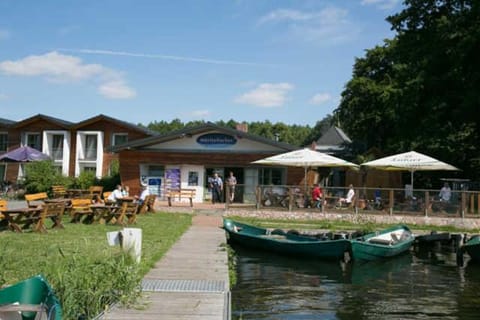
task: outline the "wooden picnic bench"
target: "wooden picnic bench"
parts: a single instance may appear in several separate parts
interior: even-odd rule
[[[154,204],[157,196],[153,194],[146,196],[142,204],[139,206],[138,211],[139,214],[150,212],[154,212]]]
[[[196,190],[194,189],[172,189],[167,191],[167,195],[168,205],[172,207],[172,199],[174,200],[178,198],[178,201],[181,201],[183,199],[189,199],[190,202],[190,206],[193,207],[193,199],[195,198]]]
[[[41,192],[39,193],[29,194],[25,194],[25,199],[27,203],[27,206],[31,208],[38,207],[39,205],[43,205],[43,202],[40,202],[49,198],[47,193],[45,192]]]
[[[81,221],[83,216],[91,216],[93,213],[90,207],[91,203],[93,202],[89,199],[83,198],[79,198],[75,199],[72,199],[71,202],[70,214],[71,216],[71,222],[76,223]]]
[[[52,189],[52,194],[53,198],[62,198],[66,197],[67,193],[65,186],[61,185],[54,185],[50,188]]]

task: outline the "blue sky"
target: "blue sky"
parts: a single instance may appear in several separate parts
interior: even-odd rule
[[[270,0],[189,0],[162,1],[126,0],[44,1],[0,0],[0,117],[18,121],[40,113],[75,122],[81,121],[101,113],[129,122],[147,124],[152,121],[170,121],[177,118],[185,122],[193,120],[217,121],[222,120],[283,122],[287,124],[313,125],[335,109],[345,84],[350,79],[355,58],[364,56],[364,51],[394,36],[385,18],[401,10],[401,0],[298,0],[292,1]]]

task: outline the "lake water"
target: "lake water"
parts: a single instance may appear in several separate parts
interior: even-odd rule
[[[466,256],[464,267],[457,267],[454,250],[449,247],[432,246],[412,248],[411,252],[392,259],[375,262],[358,263],[328,262],[281,256],[234,246],[237,264],[237,283],[232,289],[232,319],[480,319],[480,265],[473,264]]]

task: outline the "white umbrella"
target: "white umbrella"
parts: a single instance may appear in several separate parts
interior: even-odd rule
[[[448,170],[460,170],[460,169],[431,157],[414,151],[403,153],[390,156],[367,162],[361,164],[361,166],[365,166],[372,167],[383,170],[398,171],[410,171],[411,175],[411,186],[413,191],[413,175],[415,171],[425,171]]]
[[[305,183],[306,185],[307,169],[309,167],[358,167],[358,165],[333,156],[306,148],[297,150],[273,156],[252,162],[252,163],[256,164],[275,165],[284,166],[303,167],[305,170]]]

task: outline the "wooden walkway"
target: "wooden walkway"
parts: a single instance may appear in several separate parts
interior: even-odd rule
[[[228,268],[228,256],[224,246],[226,241],[224,231],[220,227],[222,222],[220,216],[212,216],[198,215],[193,217],[193,223],[189,230],[177,241],[167,253],[150,271],[143,279],[142,287],[146,306],[143,310],[129,309],[114,307],[99,319],[111,320],[130,319],[171,319],[180,320],[184,319],[225,320],[230,319],[230,294]]]

